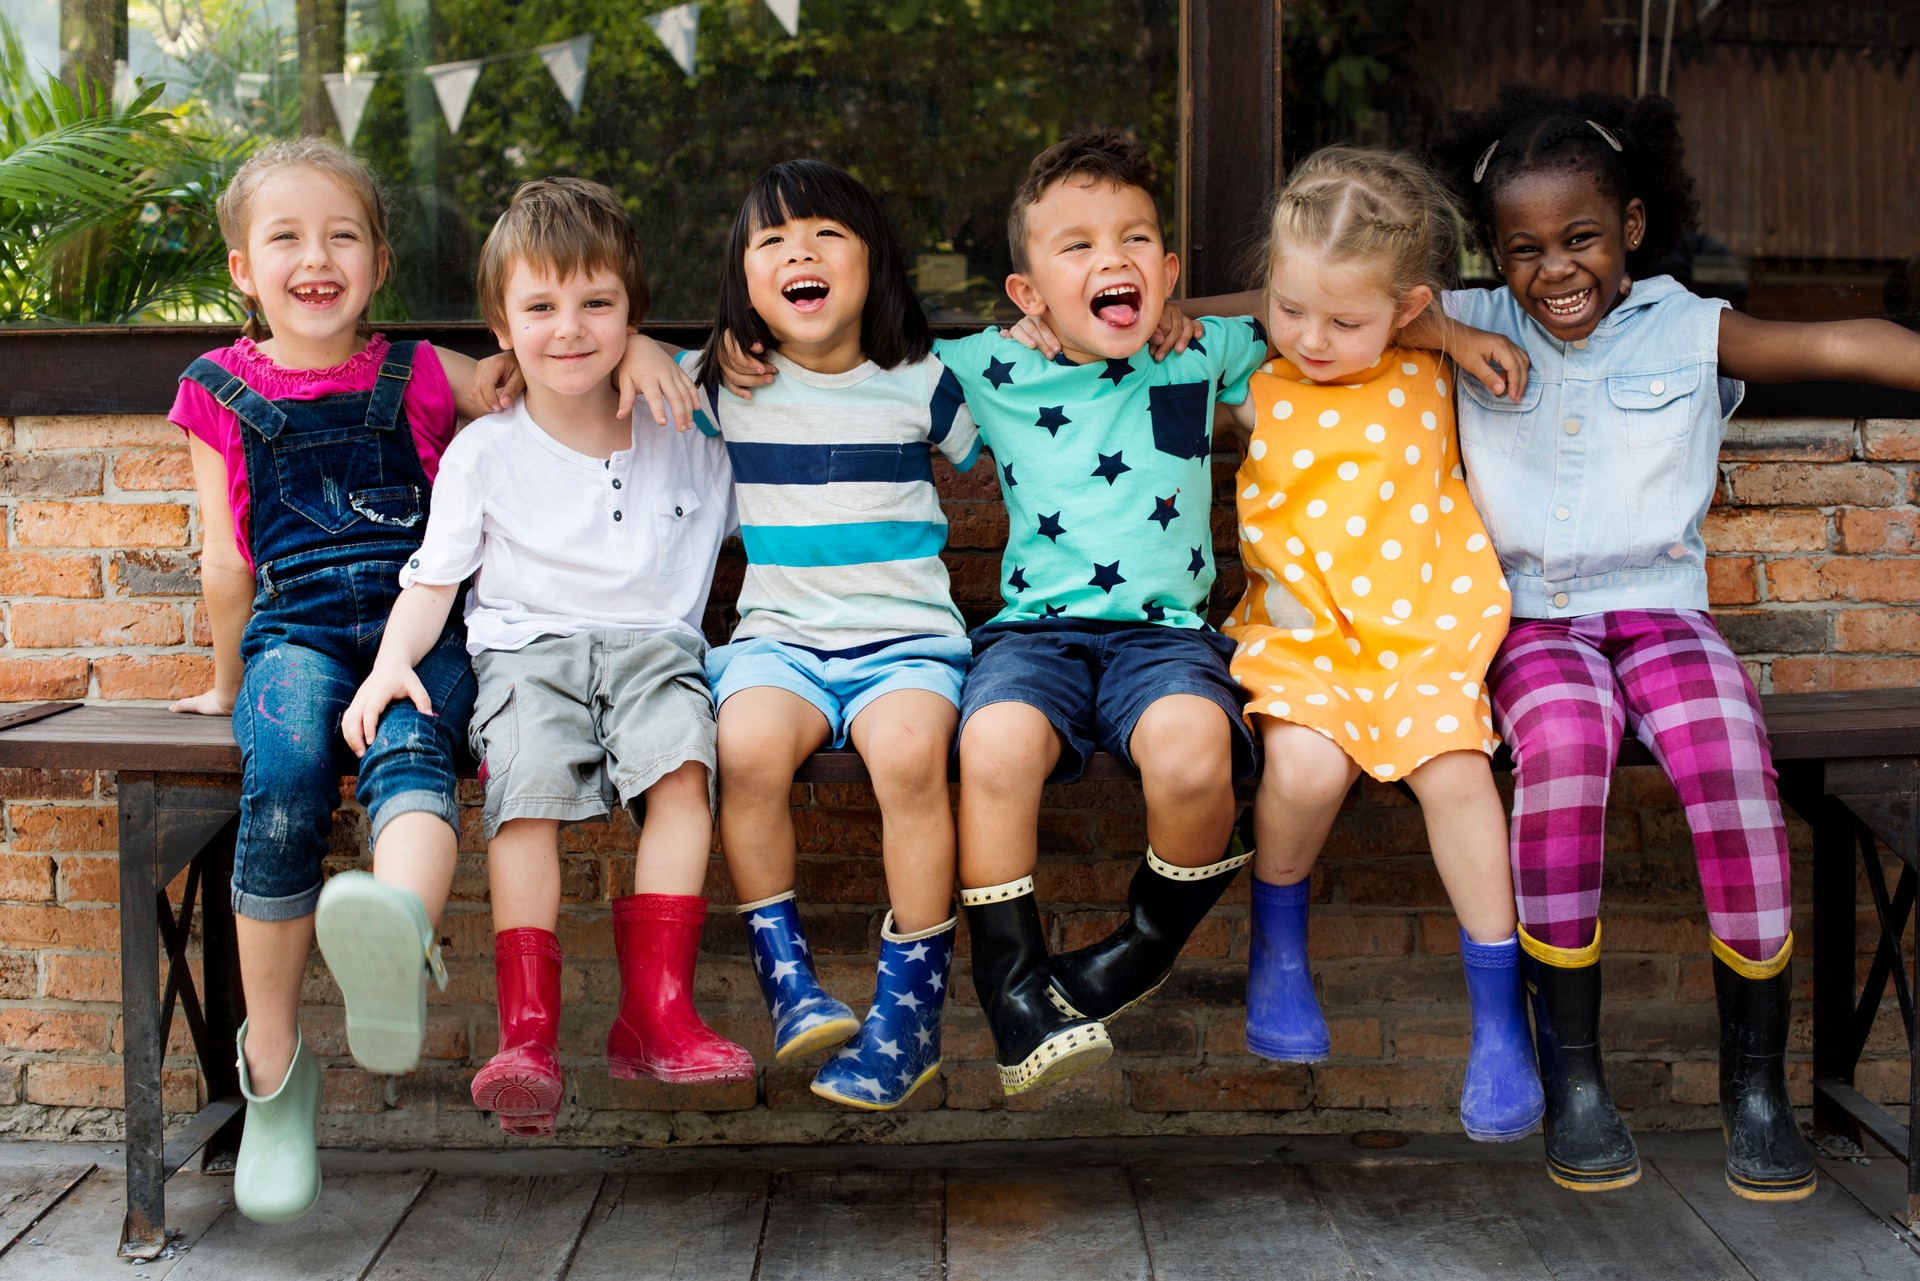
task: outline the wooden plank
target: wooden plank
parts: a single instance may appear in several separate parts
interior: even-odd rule
[[[184,1261],[205,1233],[231,1206],[231,1178],[180,1173],[168,1182],[166,1200],[170,1249],[154,1260],[130,1265],[116,1256],[116,1245],[126,1208],[126,1181],[122,1169],[101,1166],[85,1179],[0,1260],[0,1281],[76,1281],[98,1277],[119,1278],[134,1276],[160,1281]]]
[[[9,1168],[0,1172],[0,1252],[6,1251],[9,1244],[34,1224],[95,1168],[91,1161]]]
[[[771,1191],[759,1261],[758,1281],[813,1281],[830,1277],[837,1281],[939,1281],[942,1275],[942,1192],[945,1178],[939,1172],[865,1171],[802,1171],[777,1175]]]
[[[598,1195],[603,1176],[587,1174],[561,1176],[437,1177],[419,1198],[366,1275],[369,1281],[559,1281]]]
[[[767,1208],[770,1176],[760,1170],[612,1176],[606,1178],[566,1276],[568,1281],[748,1281],[753,1275]]]
[[[1305,1167],[1287,1165],[1158,1169],[1135,1169],[1133,1179],[1154,1281],[1224,1281],[1283,1274],[1291,1281],[1341,1281],[1362,1276],[1323,1203],[1312,1188]],[[1276,1267],[1276,1242],[1284,1242],[1284,1267]]]
[[[320,1200],[309,1215],[291,1224],[260,1225],[229,1209],[171,1274],[174,1281],[359,1281],[432,1176],[422,1170],[394,1173],[333,1175],[325,1179]],[[450,1252],[459,1250],[459,1238],[442,1243]]]
[[[0,710],[0,729],[31,723],[83,706],[77,702],[44,702],[38,704],[16,705]]]
[[[1654,1164],[1658,1174],[1680,1194],[1757,1281],[1801,1281],[1808,1277],[1845,1276],[1855,1281],[1911,1281],[1920,1271],[1920,1260],[1872,1214],[1822,1172],[1822,1181],[1812,1197],[1792,1203],[1759,1203],[1735,1197],[1726,1184],[1723,1161],[1662,1158]]]
[[[1070,1277],[1098,1277],[1106,1281],[1148,1281],[1151,1275],[1146,1243],[1125,1167],[1075,1165],[1036,1169],[1029,1167],[952,1173],[948,1177],[947,1206],[948,1277],[953,1281],[1050,1281]]]
[[[1907,1246],[1920,1254],[1920,1236],[1905,1220],[1908,1195],[1906,1166],[1898,1158],[1874,1153],[1870,1148],[1867,1160],[1861,1163],[1851,1160],[1819,1160],[1818,1167],[1822,1183],[1832,1182],[1846,1192],[1883,1226],[1889,1229]]]
[[[1684,1276],[1690,1281],[1747,1281],[1748,1273],[1674,1189],[1647,1168],[1651,1163],[1643,1156],[1643,1177],[1630,1188],[1578,1194],[1552,1183],[1541,1165],[1487,1167],[1483,1175],[1558,1281],[1661,1281]]]
[[[1475,1281],[1488,1277],[1549,1279],[1554,1276],[1486,1180],[1487,1167],[1476,1165],[1405,1165],[1384,1163],[1341,1167],[1307,1167],[1310,1180],[1363,1276],[1382,1281]]]

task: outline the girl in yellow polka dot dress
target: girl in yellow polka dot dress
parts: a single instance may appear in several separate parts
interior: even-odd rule
[[[1269,336],[1279,356],[1252,379],[1251,394],[1234,412],[1252,439],[1235,484],[1247,590],[1224,630],[1238,642],[1233,667],[1267,751],[1255,812],[1257,842],[1248,1004],[1249,1048],[1269,1058],[1312,1062],[1330,1051],[1307,964],[1306,926],[1310,868],[1356,775],[1407,782],[1421,803],[1437,867],[1457,912],[1473,1014],[1473,1042],[1461,1105],[1468,1135],[1488,1142],[1522,1138],[1538,1123],[1544,1105],[1521,1003],[1506,823],[1487,759],[1496,743],[1483,677],[1508,625],[1509,593],[1463,477],[1450,394],[1451,366],[1435,355],[1396,344],[1429,304],[1451,268],[1456,218],[1439,182],[1409,158],[1338,147],[1317,153],[1297,168],[1276,201],[1267,253]]]

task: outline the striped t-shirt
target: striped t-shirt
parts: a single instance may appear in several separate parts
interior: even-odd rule
[[[816,374],[775,353],[771,358],[780,375],[746,403],[715,388],[696,419],[702,432],[723,436],[734,473],[737,506],[748,563],[738,605],[741,618],[734,639],[765,638],[832,652],[915,635],[962,635],[964,622],[951,600],[948,573],[940,557],[949,531],[932,478],[932,451],[938,449],[961,471],[973,466],[979,439],[956,379],[935,357],[885,370],[870,361],[842,374]]]

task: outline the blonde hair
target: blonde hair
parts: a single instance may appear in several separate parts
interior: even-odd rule
[[[1441,291],[1455,278],[1461,224],[1458,209],[1442,181],[1410,155],[1336,145],[1316,151],[1296,166],[1273,202],[1269,230],[1258,265],[1264,286],[1277,262],[1292,255],[1309,255],[1326,264],[1354,264],[1374,269],[1383,290],[1397,307],[1420,285]]]
[[[574,177],[556,177],[523,183],[489,233],[481,251],[476,286],[482,316],[497,333],[506,330],[505,288],[515,262],[525,262],[548,271],[562,281],[579,272],[608,271],[621,279],[628,297],[628,324],[639,325],[647,315],[650,299],[640,242],[625,207],[611,189],[599,183]]]
[[[376,261],[391,259],[387,208],[375,177],[363,161],[335,143],[316,135],[272,143],[258,150],[245,161],[216,200],[216,214],[227,249],[245,254],[254,201],[260,186],[273,171],[286,168],[309,168],[325,175],[359,198],[364,208]],[[258,342],[270,336],[257,298],[242,294],[247,313],[243,333]]]

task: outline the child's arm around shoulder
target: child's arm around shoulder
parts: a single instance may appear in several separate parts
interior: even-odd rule
[[[230,715],[237,698],[243,673],[239,644],[250,619],[254,592],[254,576],[239,549],[230,497],[228,469],[218,450],[197,435],[189,436],[190,457],[201,514],[202,531],[201,578],[213,640],[214,682],[210,690],[170,703],[170,711],[211,715]]]
[[[1726,307],[1721,310],[1718,344],[1719,372],[1726,377],[1763,383],[1811,380],[1862,382],[1920,391],[1920,336],[1891,322],[1877,319],[1801,323],[1758,320]]]

